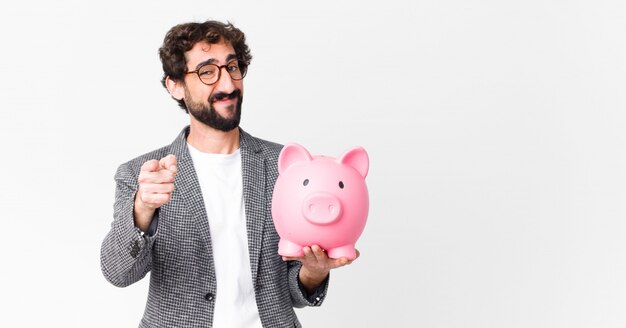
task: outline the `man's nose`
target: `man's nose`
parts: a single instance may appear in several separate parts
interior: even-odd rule
[[[227,70],[227,67],[221,67],[220,70],[220,75],[218,80],[216,83],[216,89],[221,92],[223,92],[229,94],[236,89],[234,83],[234,82],[231,77]]]

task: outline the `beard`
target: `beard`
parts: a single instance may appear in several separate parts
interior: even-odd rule
[[[191,96],[185,87],[185,104],[190,114],[197,120],[212,128],[225,132],[231,131],[239,126],[241,115],[242,96],[240,89],[235,89],[231,94],[219,93],[211,95],[208,100],[208,107],[206,104],[192,100]],[[237,103],[226,108],[232,114],[230,118],[220,115],[213,106],[213,101],[223,99],[226,98],[231,99],[238,98]]]

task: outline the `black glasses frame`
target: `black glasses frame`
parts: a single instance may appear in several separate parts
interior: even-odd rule
[[[222,68],[226,68],[227,73],[232,80],[238,81],[243,79],[246,75],[248,69],[242,69],[240,64],[238,60],[234,60],[224,65],[208,64],[203,65],[197,69],[193,71],[186,72],[185,74],[196,74],[201,82],[206,85],[212,85],[216,83],[220,80],[221,76]],[[200,75],[200,71],[203,67],[210,66],[208,65],[214,66],[218,68],[217,73],[217,79],[212,83],[205,83]],[[237,66],[241,73],[241,78],[234,78],[228,70],[228,66],[232,64],[233,62],[237,62]]]

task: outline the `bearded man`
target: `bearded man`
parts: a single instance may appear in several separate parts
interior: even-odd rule
[[[277,174],[277,158],[283,146],[253,137],[239,128],[243,98],[243,83],[251,58],[244,34],[230,23],[208,21],[201,23],[188,23],[175,26],[167,33],[159,52],[164,72],[162,84],[189,116],[190,122],[171,144],[138,157],[121,165],[115,174],[116,188],[113,223],[101,247],[101,268],[106,279],[116,286],[124,287],[137,282],[150,272],[150,285],[145,312],[138,327],[301,327],[293,307],[320,306],[326,295],[330,270],[351,263],[345,258],[331,260],[319,246],[304,247],[304,256],[297,258],[281,258],[277,252],[279,238],[274,227],[271,212],[271,197]]]

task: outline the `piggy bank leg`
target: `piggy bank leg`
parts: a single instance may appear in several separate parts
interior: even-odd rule
[[[356,251],[354,247],[354,245],[345,245],[343,246],[327,250],[328,257],[335,259],[338,259],[344,257],[348,258],[350,260],[354,260],[356,257]]]
[[[282,256],[293,257],[299,257],[304,256],[304,253],[302,249],[304,247],[302,246],[294,243],[288,240],[281,238],[278,245],[278,254]]]

